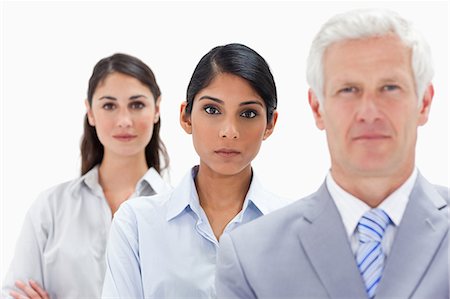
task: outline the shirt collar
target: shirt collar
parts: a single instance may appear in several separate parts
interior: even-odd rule
[[[335,182],[330,172],[329,172],[326,179],[326,184],[329,192],[340,214],[349,237],[353,234],[362,215],[372,208],[368,205],[343,189]],[[413,172],[407,180],[396,190],[387,197],[378,207],[384,210],[388,214],[394,225],[398,226],[402,218],[417,176],[418,172],[416,168],[414,168]]]
[[[96,195],[102,197],[103,195],[103,191],[99,183],[99,172],[98,174],[99,167],[98,165],[94,166],[94,167],[81,177],[80,183],[84,182],[89,189]]]
[[[189,206],[197,215],[200,219],[201,209],[199,201],[198,194],[196,190],[194,179],[198,171],[198,166],[194,166],[182,180],[178,186],[174,190],[169,201],[167,215],[166,219],[169,221],[177,216],[185,210]],[[240,222],[245,212],[249,206],[255,206],[263,215],[266,214],[280,206],[280,204],[276,202],[277,197],[264,190],[262,185],[255,175],[253,173],[251,183],[243,204],[243,208],[236,221]]]
[[[184,211],[186,207],[190,204],[192,196],[196,197],[198,202],[198,197],[196,192],[194,180],[196,173],[196,168],[194,167],[188,172],[177,186],[173,191],[169,199],[167,212],[166,219],[168,221],[174,218]]]
[[[418,175],[418,171],[417,168],[414,168],[413,172],[407,180],[396,190],[387,197],[378,207],[384,210],[388,214],[394,225],[398,226],[401,221],[407,205],[413,188]]]
[[[151,167],[138,182],[135,189],[138,196],[145,195],[147,194],[143,194],[145,189],[147,188],[151,188],[155,194],[161,194],[169,191],[172,189],[164,180],[161,176],[156,170],[155,168]]]
[[[144,196],[163,193],[171,190],[171,188],[163,179],[157,171],[153,168],[149,168],[142,178],[138,181],[135,188],[135,192],[136,196]],[[95,194],[103,198],[103,191],[101,186],[99,182],[99,165],[97,165],[81,177],[80,183],[82,182]]]
[[[271,211],[275,210],[276,208],[280,207],[280,203],[276,201],[280,198],[274,195],[266,190],[258,178],[253,171],[252,179],[249,190],[246,195],[243,206],[243,212],[247,209],[250,204],[253,204],[264,216]]]

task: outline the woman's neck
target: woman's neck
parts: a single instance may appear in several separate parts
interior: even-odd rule
[[[218,239],[227,225],[242,209],[245,197],[249,189],[251,181],[252,173],[250,165],[238,174],[232,175],[222,175],[215,172],[205,165],[200,165],[199,171],[195,180],[195,183],[199,198],[200,204],[205,212],[216,237]]]
[[[99,182],[103,190],[104,194],[113,214],[117,210],[121,203],[127,199],[134,193],[137,182],[141,179],[148,170],[148,167],[144,156],[121,157],[105,154],[103,160],[99,167]]]

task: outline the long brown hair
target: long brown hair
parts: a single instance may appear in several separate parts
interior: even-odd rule
[[[131,76],[135,78],[148,87],[152,93],[155,101],[160,97],[161,93],[152,70],[138,58],[125,54],[118,53],[111,56],[101,59],[95,66],[89,82],[87,97],[90,106],[92,103],[92,97],[98,85],[110,74],[116,72]],[[84,120],[84,132],[81,141],[81,156],[82,160],[81,167],[81,175],[85,174],[94,167],[102,162],[104,152],[104,148],[97,135],[95,127],[90,125],[86,114]],[[161,123],[161,116],[158,121],[154,126],[152,137],[145,149],[145,154],[148,167],[153,167],[159,172],[168,167],[169,163],[169,159],[166,148],[159,135]]]

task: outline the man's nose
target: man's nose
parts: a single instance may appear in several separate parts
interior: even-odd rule
[[[376,95],[372,93],[367,92],[362,95],[362,96],[360,100],[358,109],[357,114],[357,120],[362,122],[371,123],[375,122],[376,121],[381,118],[382,115],[379,108],[379,100],[376,96]]]

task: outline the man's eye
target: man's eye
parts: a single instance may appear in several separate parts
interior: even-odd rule
[[[338,91],[341,93],[354,93],[358,91],[356,87],[346,87],[341,89]]]
[[[399,86],[395,85],[386,85],[382,87],[383,91],[394,91],[399,89]]]

